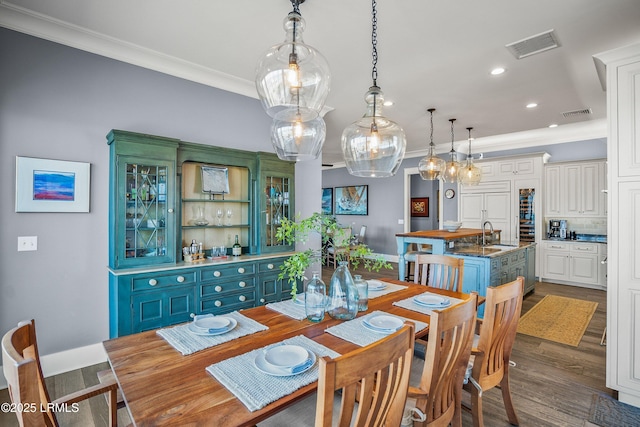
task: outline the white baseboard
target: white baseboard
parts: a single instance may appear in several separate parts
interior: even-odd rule
[[[101,342],[87,346],[68,350],[52,354],[46,355],[41,357],[41,363],[44,376],[47,377],[74,370],[100,363],[107,361],[106,353]],[[0,389],[7,389],[7,383],[2,370],[0,366]]]

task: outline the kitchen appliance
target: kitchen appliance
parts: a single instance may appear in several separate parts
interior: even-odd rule
[[[553,219],[549,221],[549,237],[553,239],[567,239],[567,220],[561,220]]]
[[[519,189],[519,242],[535,242],[535,189],[531,188],[526,189]]]

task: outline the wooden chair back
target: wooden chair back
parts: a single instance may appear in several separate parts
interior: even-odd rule
[[[464,268],[464,259],[460,258],[443,255],[423,254],[417,253],[416,259],[414,279],[414,283],[457,292],[461,292],[462,288]]]
[[[442,311],[434,310],[431,316],[424,365],[419,387],[409,387],[409,398],[416,398],[415,407],[421,410],[427,417],[425,423],[415,422],[416,426],[448,426],[451,422],[452,426],[461,426],[461,406],[462,384],[470,356],[475,327],[477,297],[477,293],[472,293],[469,299]]]
[[[483,426],[481,393],[500,384],[507,414],[511,424],[518,425],[518,420],[511,398],[508,373],[510,356],[515,341],[518,323],[521,312],[524,289],[524,278],[519,276],[516,280],[500,286],[487,288],[484,317],[480,327],[480,332],[477,347],[472,350],[474,357],[470,381],[463,387],[472,394],[472,413],[475,426]]]
[[[340,412],[337,416],[339,426],[350,426],[354,415],[355,402],[359,402],[353,426],[400,426],[407,397],[414,343],[414,323],[407,322],[399,331],[369,345],[334,359],[327,357],[320,359],[320,365],[315,427],[328,427],[333,425],[333,417],[334,395],[337,390],[342,390],[342,399]]]
[[[327,251],[327,265],[333,264],[334,268],[335,268],[340,260],[350,262],[350,241],[352,233],[351,227],[345,227],[333,236],[332,241],[329,243]]]
[[[34,408],[34,410],[16,411],[20,427],[59,426],[58,421],[52,409],[66,405],[70,406],[82,400],[108,392],[110,396],[110,426],[117,426],[116,411],[116,398],[117,384],[113,382],[108,384],[100,384],[52,401],[47,390],[42,371],[37,344],[35,328],[35,320],[19,322],[17,327],[8,331],[2,338],[2,361],[3,371],[8,384],[8,390],[12,403],[27,408]]]

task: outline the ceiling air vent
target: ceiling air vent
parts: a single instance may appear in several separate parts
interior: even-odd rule
[[[549,50],[554,48],[559,47],[559,43],[553,31],[555,30],[550,30],[522,40],[508,44],[505,47],[518,59],[519,59]]]
[[[562,114],[564,118],[572,118],[585,115],[589,115],[593,113],[592,112],[591,108],[584,108],[586,109],[582,109],[564,112]]]

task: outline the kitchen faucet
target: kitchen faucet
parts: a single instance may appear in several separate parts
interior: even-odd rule
[[[490,228],[490,233],[492,237],[494,233],[494,229],[492,224],[489,220],[485,220],[482,225],[482,246],[484,247],[486,244],[486,238],[485,229],[487,224],[488,224]]]

